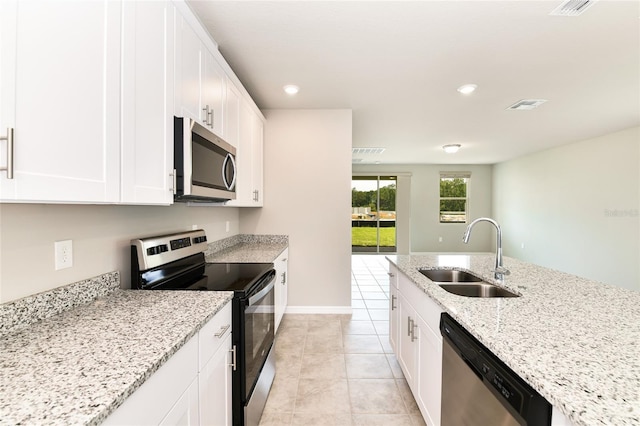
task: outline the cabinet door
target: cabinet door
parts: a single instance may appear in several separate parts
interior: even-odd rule
[[[224,108],[223,108],[225,96],[225,76],[223,70],[216,60],[213,54],[206,49],[203,44],[201,46],[203,62],[201,89],[201,111],[208,115],[204,119],[207,125],[213,132],[221,137],[224,135]]]
[[[399,329],[397,358],[407,381],[411,389],[415,393],[415,385],[417,373],[418,345],[419,333],[417,332],[416,315],[415,311],[401,293],[398,296],[398,312],[400,328]]]
[[[123,57],[122,142],[122,190],[121,201],[125,203],[146,204],[171,204],[173,200],[172,186],[173,156],[173,84],[174,30],[175,8],[168,0],[157,2],[123,2]]]
[[[282,253],[278,257],[274,262],[276,273],[275,296],[275,330],[277,331],[286,309],[288,301],[288,280],[287,276],[288,266],[288,248]]]
[[[175,77],[176,95],[175,101],[176,105],[175,111],[177,116],[183,117],[187,117],[198,120],[205,125],[206,113],[200,109],[201,101],[200,97],[201,91],[201,43],[196,33],[182,16],[178,16],[176,20],[178,26],[176,35],[177,40],[176,53],[176,73]]]
[[[176,403],[165,417],[160,424],[160,426],[199,426],[200,424],[198,408],[198,379],[196,378]]]
[[[230,353],[231,347],[231,334],[229,333],[221,347],[217,351],[201,370],[199,374],[199,389],[200,423],[203,425],[220,426],[232,424],[232,402],[231,383],[232,377]]]
[[[263,205],[264,192],[263,177],[263,141],[264,137],[263,133],[264,129],[264,125],[262,119],[257,114],[252,111],[252,164],[253,206],[258,207],[262,207]]]
[[[418,382],[417,391],[414,395],[417,403],[426,419],[428,425],[440,425],[441,401],[442,363],[442,338],[432,330],[422,318],[418,316],[419,350]]]
[[[120,21],[121,3],[107,0],[87,2],[52,2],[48,0],[22,1],[13,10],[9,5],[1,11],[12,14],[1,19],[16,23],[2,30],[3,41],[14,44],[15,50],[7,52],[13,57],[3,55],[3,71],[7,65],[16,71],[6,77],[14,80],[12,86],[6,86],[3,75],[2,100],[3,108],[13,110],[3,114],[0,132],[4,133],[7,127],[14,128],[14,180],[8,180],[4,172],[0,173],[0,198],[10,201],[77,202],[117,202],[119,198],[119,179],[120,48]],[[6,162],[6,150],[2,149],[4,157],[1,161]]]
[[[226,81],[226,87],[224,125],[224,132],[223,136],[225,141],[238,148],[240,125],[240,107],[241,97],[240,93],[234,84],[227,78]]]
[[[226,203],[227,206],[254,207],[261,205],[260,195],[256,187],[255,180],[262,174],[261,153],[256,153],[255,139],[256,133],[255,114],[246,100],[240,98],[239,113],[239,125],[236,161],[238,171],[236,185],[236,199]],[[255,159],[256,155],[260,155],[260,170],[256,170],[258,160]]]

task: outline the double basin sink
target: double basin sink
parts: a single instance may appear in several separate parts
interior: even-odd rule
[[[450,293],[462,296],[471,297],[489,298],[498,297],[519,297],[519,295],[504,288],[485,281],[475,275],[465,271],[448,269],[425,269],[419,268],[418,271],[445,290]]]

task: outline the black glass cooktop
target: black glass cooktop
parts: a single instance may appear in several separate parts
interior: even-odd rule
[[[157,290],[186,290],[209,291],[232,291],[241,293],[246,291],[267,272],[273,269],[273,263],[189,263],[186,258],[142,273],[141,280],[144,284],[143,288]]]

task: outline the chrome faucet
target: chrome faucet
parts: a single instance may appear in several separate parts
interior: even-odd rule
[[[491,223],[496,229],[497,234],[496,243],[496,254],[494,271],[494,275],[495,279],[499,280],[503,280],[505,275],[509,275],[510,271],[503,266],[502,249],[502,234],[500,226],[494,219],[482,217],[474,220],[469,224],[465,231],[463,238],[463,241],[466,245],[468,242],[470,237],[471,231],[475,224],[479,222],[484,221]]]

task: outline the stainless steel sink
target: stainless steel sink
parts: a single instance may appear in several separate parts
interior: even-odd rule
[[[471,297],[487,298],[492,297],[519,297],[519,295],[504,288],[485,281],[481,278],[465,271],[446,269],[418,269],[419,272],[448,292],[454,294],[462,296]]]
[[[420,274],[421,273],[431,280],[435,282],[442,283],[475,282],[479,282],[484,281],[480,278],[465,271],[458,270],[438,269],[419,269]]]
[[[457,295],[471,297],[489,298],[498,297],[519,297],[519,295],[511,292],[501,287],[485,282],[477,282],[479,283],[459,284],[452,284],[438,283],[440,287],[449,292]]]

